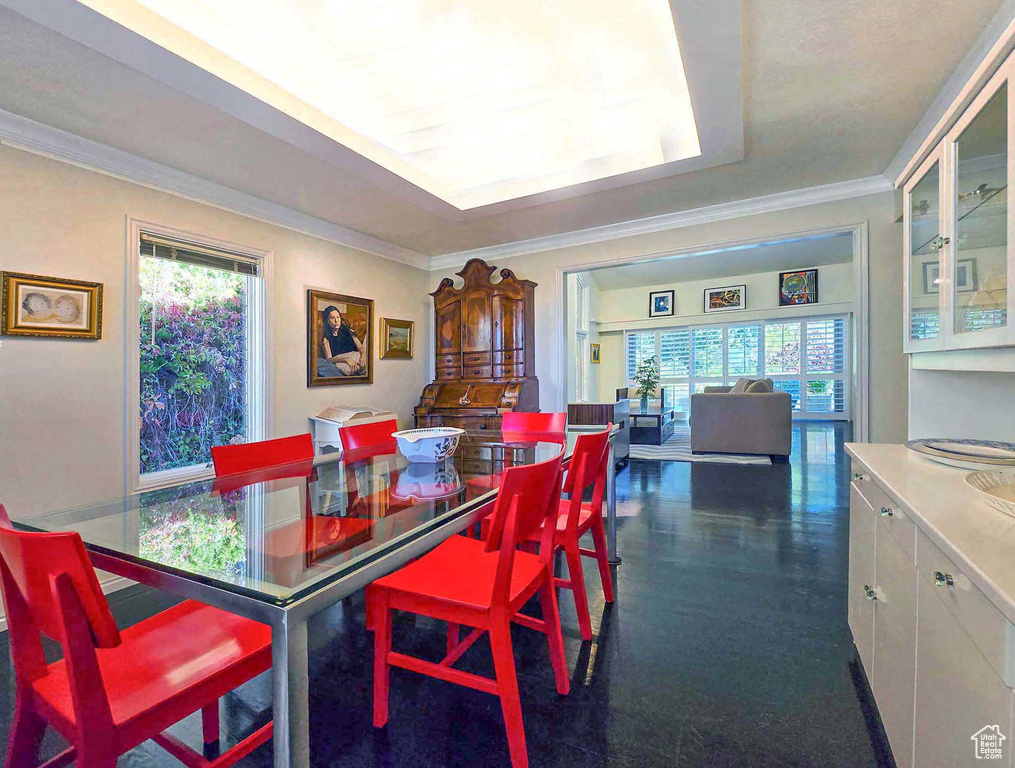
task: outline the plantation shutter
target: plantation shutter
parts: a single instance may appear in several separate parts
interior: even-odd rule
[[[676,377],[687,377],[690,372],[690,332],[686,329],[681,330],[665,331],[660,332],[660,375],[665,378]]]
[[[845,370],[845,319],[840,317],[820,320],[808,320],[805,325],[806,339],[806,373],[811,374],[821,373],[830,374],[842,374]]]
[[[627,348],[626,352],[627,362],[627,379],[632,381],[640,364],[656,354],[656,332],[631,332],[627,334],[626,339]]]
[[[260,261],[255,259],[228,251],[215,249],[179,241],[174,241],[141,232],[140,241],[140,252],[142,256],[157,258],[258,277],[260,272]]]

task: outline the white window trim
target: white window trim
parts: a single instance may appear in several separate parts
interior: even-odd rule
[[[581,275],[574,275],[575,294],[574,298],[576,307],[575,318],[576,323],[574,344],[575,348],[575,401],[582,403],[588,402],[589,356],[588,338],[589,318],[588,286]]]
[[[126,262],[128,271],[125,292],[124,331],[125,357],[124,479],[125,495],[210,478],[215,474],[212,467],[189,467],[150,473],[142,478],[139,466],[140,438],[138,417],[140,394],[140,350],[137,339],[140,320],[140,249],[142,232],[213,248],[235,252],[259,261],[258,290],[252,292],[247,317],[248,333],[261,336],[252,346],[255,353],[248,355],[248,380],[253,384],[248,391],[255,394],[247,402],[248,412],[261,415],[249,422],[250,440],[269,439],[273,433],[273,381],[272,360],[273,338],[270,305],[273,252],[197,234],[160,224],[129,217]]]

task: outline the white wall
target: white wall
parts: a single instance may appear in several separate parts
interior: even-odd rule
[[[426,352],[430,345],[428,275],[422,270],[8,147],[0,148],[0,269],[103,282],[103,339],[94,341],[0,337],[0,500],[15,517],[117,497],[124,493],[125,429],[136,417],[125,402],[125,348],[137,331],[125,328],[125,299],[127,218],[133,217],[274,252],[269,301],[272,336],[274,436],[308,431],[307,418],[336,403],[390,408],[407,422],[423,386],[429,382]],[[308,286],[375,299],[375,315],[416,321],[416,358],[410,361],[380,360],[375,357],[374,385],[306,388],[305,297]]]
[[[872,439],[883,442],[901,442],[906,438],[907,366],[902,350],[902,228],[895,221],[894,192],[739,218],[591,244],[562,248],[515,257],[495,264],[510,267],[519,277],[536,281],[536,372],[540,380],[541,407],[545,410],[562,408],[566,400],[566,388],[557,362],[566,351],[557,332],[557,282],[559,269],[613,263],[621,259],[664,255],[678,250],[699,249],[730,242],[773,240],[789,234],[826,227],[847,227],[867,221],[869,228],[871,346],[870,350]],[[440,280],[458,271],[461,267],[434,272],[431,276],[431,290],[435,289]],[[605,334],[601,336],[604,358],[608,351]],[[605,374],[605,361],[600,368],[601,381]]]

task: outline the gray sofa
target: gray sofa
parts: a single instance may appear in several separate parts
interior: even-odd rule
[[[786,462],[791,451],[791,434],[792,414],[790,394],[780,391],[760,393],[731,394],[729,386],[719,387],[706,387],[705,392],[691,395],[691,448],[693,453],[728,453],[769,455],[773,461]]]

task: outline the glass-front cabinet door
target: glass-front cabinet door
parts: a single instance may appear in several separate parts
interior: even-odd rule
[[[942,349],[942,313],[940,289],[941,275],[944,271],[943,254],[949,242],[942,224],[948,222],[942,211],[942,202],[946,200],[943,190],[943,158],[940,145],[925,161],[906,185],[904,214],[906,266],[905,279],[905,298],[906,334],[904,348],[907,353]]]
[[[1011,109],[1008,80],[1010,72],[1010,61],[995,75],[962,116],[945,140],[945,151],[949,154],[950,196],[953,208],[949,215],[954,233],[946,294],[941,308],[950,314],[948,348],[964,348],[994,346],[1015,343],[1009,324],[1010,308],[1007,287],[1013,264],[1010,228],[1011,212],[1008,203],[1008,189],[1012,177],[1010,153]]]

